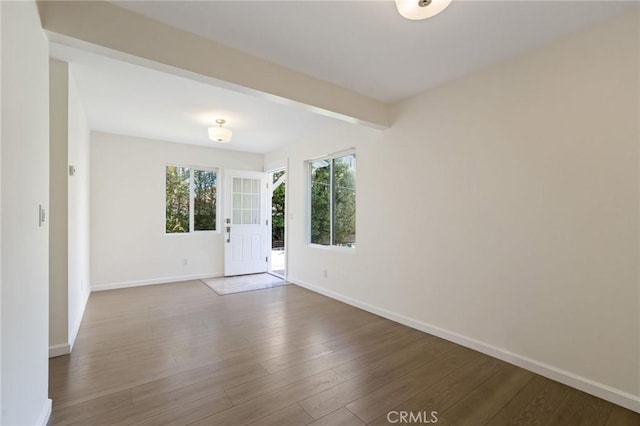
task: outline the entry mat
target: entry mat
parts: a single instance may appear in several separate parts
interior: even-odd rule
[[[201,281],[219,295],[224,295],[250,291],[259,290],[287,285],[290,284],[281,278],[265,273],[259,274],[243,275],[239,276],[202,279]]]

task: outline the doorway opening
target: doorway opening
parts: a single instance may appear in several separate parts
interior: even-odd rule
[[[280,169],[268,173],[269,191],[271,203],[271,218],[270,222],[271,228],[270,238],[271,240],[269,268],[270,273],[284,279],[286,276],[286,246],[285,229],[286,211],[285,207],[286,203],[286,169]]]

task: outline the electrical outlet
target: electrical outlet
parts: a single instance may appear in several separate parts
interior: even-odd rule
[[[187,266],[188,264],[188,260],[187,258],[183,258],[183,266]]]
[[[326,278],[327,278],[328,275],[327,270],[328,269],[323,269],[323,277]]]

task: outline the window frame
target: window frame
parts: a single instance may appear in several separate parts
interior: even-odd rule
[[[187,235],[192,235],[204,233],[221,233],[220,226],[221,209],[220,198],[220,169],[215,167],[188,165],[176,163],[166,163],[164,167],[165,186],[164,197],[165,214],[164,219],[164,233],[166,236]],[[166,192],[166,179],[167,167],[176,167],[189,169],[189,232],[166,232],[166,205],[167,201]],[[195,230],[195,186],[194,171],[196,170],[207,172],[214,172],[216,177],[215,189],[216,195],[215,230]]]
[[[344,157],[353,155],[355,159],[356,169],[357,171],[357,154],[354,148],[349,149],[318,157],[313,158],[305,161],[306,190],[305,235],[305,241],[307,246],[323,250],[336,251],[354,254],[356,252],[357,244],[357,236],[354,246],[342,246],[334,244],[335,233],[334,228],[335,215],[334,212],[335,192],[334,181],[334,160]],[[311,217],[312,211],[311,202],[312,192],[311,188],[312,182],[312,166],[314,162],[323,161],[328,161],[330,165],[329,182],[330,190],[329,209],[330,221],[329,219],[330,244],[326,245],[311,242]],[[357,176],[355,182],[356,204],[356,236],[357,234],[357,193]]]

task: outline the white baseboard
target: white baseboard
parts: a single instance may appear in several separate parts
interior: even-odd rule
[[[391,311],[374,306],[321,287],[290,277],[288,281],[315,292],[340,301],[407,326],[461,345],[504,361],[603,399],[631,410],[640,413],[640,397],[564,370],[483,342],[478,340],[419,321]]]
[[[71,352],[71,347],[69,343],[63,343],[65,344],[60,344],[54,345],[49,347],[49,358],[65,355],[70,354]]]
[[[37,426],[46,426],[49,420],[52,410],[52,401],[51,399],[47,399],[44,405],[36,423]]]
[[[214,278],[223,276],[223,273],[214,273],[180,276],[169,277],[141,280],[92,285],[91,290],[94,291],[101,291],[114,289],[135,287],[142,286],[177,282],[202,279],[207,278]]]

